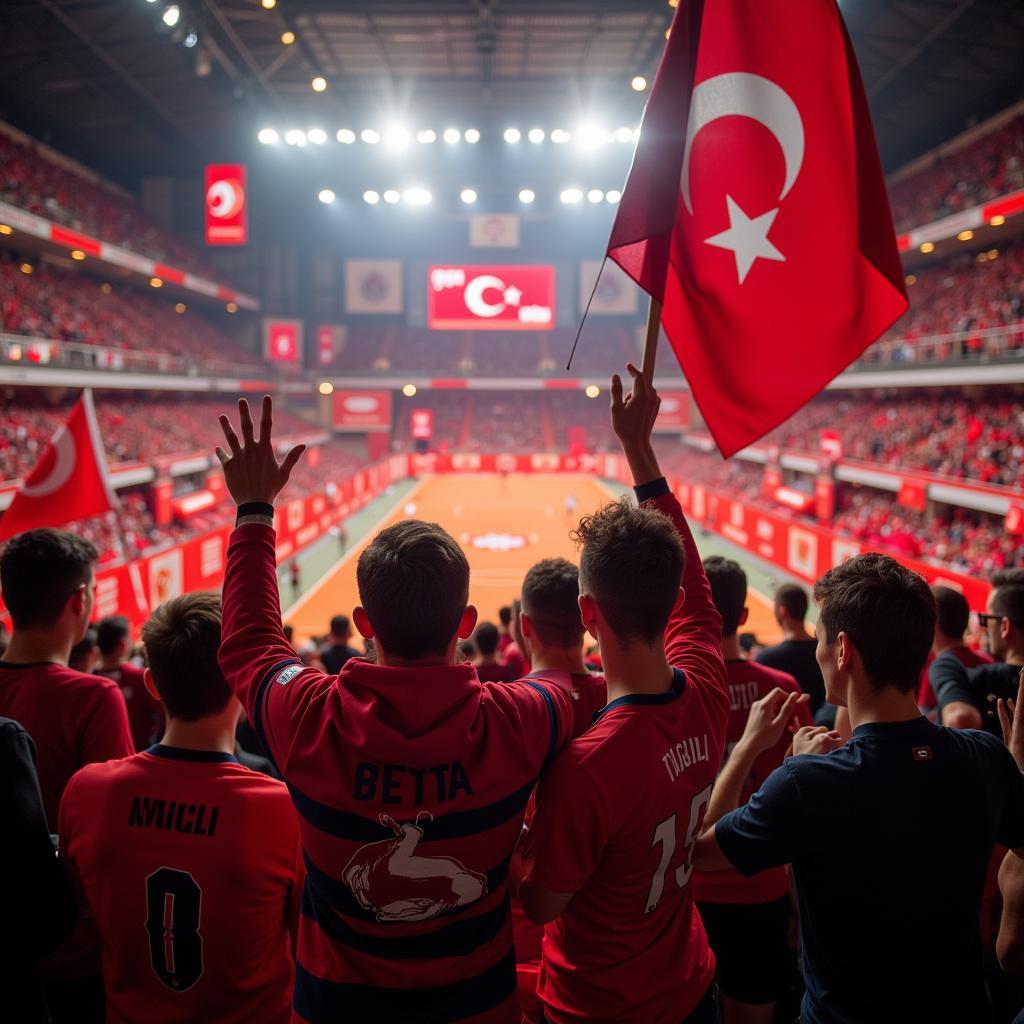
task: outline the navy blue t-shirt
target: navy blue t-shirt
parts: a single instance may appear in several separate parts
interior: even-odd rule
[[[791,864],[800,906],[803,972],[806,988],[800,1024],[905,1024],[919,1021],[981,1024],[991,1019],[983,972],[979,917],[986,872],[995,842],[1011,847],[1024,847],[1024,778],[1003,744],[983,731],[946,729],[921,718],[906,722],[862,725],[845,746],[825,756],[788,757],[745,806],[724,816],[716,825],[716,838],[726,858],[747,876],[775,865]]]

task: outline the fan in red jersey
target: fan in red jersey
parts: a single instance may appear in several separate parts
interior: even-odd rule
[[[221,632],[219,595],[198,593],[172,599],[156,610],[142,631],[150,666],[145,681],[168,715],[163,741],[140,754],[83,769],[70,781],[59,810],[61,845],[67,864],[81,887],[102,938],[109,1024],[173,1024],[204,1020],[227,1024],[281,1024],[290,1016],[291,954],[302,874],[297,822],[285,786],[239,764],[234,755],[235,730],[241,710],[216,664]]]
[[[60,799],[71,776],[84,765],[123,757],[134,752],[125,703],[114,682],[67,668],[72,647],[85,636],[93,607],[97,551],[90,543],[62,530],[38,529],[19,534],[7,542],[0,557],[0,586],[13,623],[13,632],[0,665],[0,715],[19,721],[32,738],[37,749],[39,784],[49,829],[56,830]],[[100,979],[99,942],[90,922],[80,922],[70,937],[43,965],[47,1001],[54,1024],[90,1024],[104,1020],[104,996]]]
[[[584,625],[601,644],[609,701],[591,728],[567,747],[543,778],[537,792],[537,810],[521,851],[526,872],[519,894],[528,917],[546,924],[539,989],[545,1020],[558,1024],[587,1020],[639,1024],[718,1021],[714,958],[693,901],[690,858],[724,748],[729,701],[720,646],[721,626],[690,530],[662,475],[650,441],[660,399],[632,365],[633,389],[626,399],[618,376],[612,382],[612,421],[631,469],[641,509],[620,501],[581,521],[580,603]]]
[[[795,963],[789,949],[791,909],[789,877],[784,866],[747,878],[734,871],[694,874],[695,897],[717,961],[725,1024],[752,1024],[773,1019],[775,1004],[793,980]],[[714,602],[723,620],[722,652],[727,672],[731,709],[728,723],[726,756],[742,735],[752,704],[778,688],[787,694],[801,692],[798,682],[790,675],[742,658],[736,632],[747,620],[747,578],[740,564],[730,559],[714,556],[703,560]],[[745,802],[784,758],[792,740],[788,732],[757,758],[740,798]],[[812,726],[808,694],[795,707],[793,725]]]
[[[130,663],[126,660],[130,650],[130,627],[127,619],[122,616],[110,616],[100,621],[97,627],[97,643],[101,657],[101,664],[95,673],[113,680],[119,687],[127,705],[132,735],[136,751],[145,749],[157,740],[163,729],[163,718],[159,703],[153,698],[145,687],[143,670]]]
[[[543,766],[571,736],[574,704],[568,679],[531,678],[508,683],[481,683],[472,665],[456,662],[459,640],[471,636],[478,615],[468,601],[469,565],[457,541],[435,524],[406,519],[380,532],[358,558],[359,601],[352,618],[362,637],[374,640],[376,663],[354,658],[335,677],[299,663],[282,630],[276,570],[272,504],[303,449],[293,449],[279,465],[271,441],[272,402],[266,398],[258,441],[247,403],[240,402],[242,440],[223,418],[230,454],[217,450],[240,518],[230,544],[224,588],[224,639],[220,656],[225,675],[289,787],[298,814],[307,871],[297,956],[293,1020],[319,1024],[341,1020],[398,1020],[410,1024],[472,1019],[473,1024],[520,1024],[507,880],[511,855],[520,833],[526,804]]]

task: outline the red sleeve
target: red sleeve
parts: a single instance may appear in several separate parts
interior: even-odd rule
[[[285,774],[288,754],[295,731],[310,702],[333,678],[314,668],[304,667],[284,635],[279,600],[273,526],[250,523],[234,529],[229,545],[222,597],[222,640],[218,658],[228,684],[246,710],[249,720],[281,773]]]
[[[82,764],[122,759],[135,753],[135,747],[131,732],[126,702],[116,683],[101,677],[96,677],[103,685],[97,685],[95,693],[85,710],[80,734],[79,749],[80,760]]]
[[[589,773],[581,768],[570,750],[562,754],[541,780],[537,789],[535,814],[520,847],[523,873],[521,883],[530,883],[554,893],[574,893],[580,890],[598,866],[610,836],[605,802]]]
[[[684,598],[673,611],[665,632],[666,655],[670,664],[683,670],[689,683],[701,693],[705,704],[715,720],[720,721],[723,738],[730,707],[726,669],[721,653],[722,620],[712,600],[710,587],[692,534],[677,500],[666,488],[661,493],[643,502],[645,506],[657,509],[672,521],[683,542],[685,553],[685,563],[682,584]],[[637,497],[642,501],[646,487],[637,488]]]
[[[555,673],[550,679],[537,676],[526,677],[511,683],[488,683],[484,686],[499,704],[511,700],[519,721],[524,743],[535,749],[538,759],[538,772],[573,738],[574,707],[571,677],[565,673]]]

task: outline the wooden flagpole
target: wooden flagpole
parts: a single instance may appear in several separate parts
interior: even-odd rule
[[[641,371],[644,379],[649,386],[653,383],[658,342],[661,324],[662,303],[652,296],[650,300],[648,313]]]

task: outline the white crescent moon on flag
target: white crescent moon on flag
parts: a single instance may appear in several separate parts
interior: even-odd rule
[[[785,161],[785,179],[779,198],[785,197],[797,179],[804,157],[804,130],[799,110],[788,94],[777,84],[762,76],[744,72],[732,72],[707,79],[694,88],[691,99],[681,175],[680,188],[687,210],[693,214],[690,190],[689,165],[692,144],[699,131],[714,120],[731,115],[745,116],[761,123],[775,136],[782,150]]]
[[[506,288],[506,284],[494,275],[481,275],[471,280],[466,286],[464,292],[464,301],[467,308],[475,315],[482,318],[488,318],[500,315],[506,307],[504,302],[494,304],[485,302],[483,298],[484,290],[493,289],[503,293]]]
[[[54,434],[53,441],[55,456],[53,468],[46,477],[32,484],[23,484],[22,492],[25,496],[36,498],[48,496],[63,487],[70,478],[75,468],[76,460],[76,448],[73,437],[62,427]]]
[[[228,218],[236,215],[241,207],[242,203],[242,192],[239,184],[230,179],[221,179],[212,184],[207,193],[207,203],[213,216],[219,218]]]

